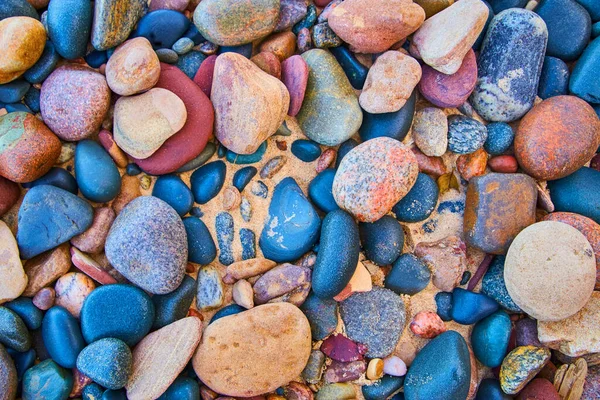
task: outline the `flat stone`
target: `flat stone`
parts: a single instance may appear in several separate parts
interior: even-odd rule
[[[63,399],[68,397],[73,386],[73,377],[70,371],[59,366],[52,360],[48,359],[28,369],[23,376],[23,384],[22,399]]]
[[[20,296],[26,288],[28,281],[28,277],[23,270],[23,266],[19,257],[19,252],[16,241],[12,233],[6,224],[0,220],[0,304],[14,299]]]
[[[158,82],[161,70],[159,60],[150,43],[146,38],[138,37],[127,41],[116,48],[106,65],[105,71],[107,82],[112,91],[122,96],[127,96],[143,92],[151,88]]]
[[[0,84],[4,84],[15,80],[36,63],[43,53],[46,41],[46,32],[43,25],[35,19],[27,16],[2,19],[0,22],[0,51],[4,55],[0,63]]]
[[[100,51],[109,49],[117,46],[126,40],[141,17],[146,13],[147,5],[147,0],[99,0],[95,3],[94,10],[94,14],[91,37],[91,42],[95,49]]]
[[[115,213],[111,207],[99,207],[94,209],[94,218],[91,226],[86,231],[81,234],[76,236],[71,239],[71,244],[83,252],[95,254],[103,251],[107,235],[112,224],[116,216]]]
[[[415,256],[419,257],[423,262],[427,263],[433,272],[432,282],[438,289],[449,292],[459,285],[461,279],[463,274],[466,269],[466,246],[464,242],[456,236],[450,236],[438,241],[432,242],[421,242],[416,245],[414,251]]]
[[[131,371],[132,361],[131,351],[124,341],[114,338],[103,338],[92,343],[82,349],[77,358],[77,370],[108,389],[114,390],[121,389],[127,382]]]
[[[600,68],[600,40],[593,40],[586,48],[573,69],[571,75],[569,82],[569,92],[590,103],[600,103],[600,86],[595,79]]]
[[[24,269],[28,279],[27,285],[22,296],[33,297],[39,291],[46,286],[51,284],[70,269],[71,265],[69,249],[69,244],[65,243],[50,251],[30,259],[24,264]]]

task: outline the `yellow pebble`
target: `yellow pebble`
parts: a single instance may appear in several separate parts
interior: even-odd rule
[[[368,365],[366,375],[369,380],[376,380],[380,379],[383,375],[384,361],[381,359],[376,358],[371,360]]]

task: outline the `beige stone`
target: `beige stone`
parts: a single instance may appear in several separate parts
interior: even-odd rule
[[[574,315],[586,304],[592,294],[595,284],[596,268],[595,257],[591,246],[583,234],[569,225],[553,221],[542,221],[529,226],[519,233],[512,243],[506,256],[504,275],[507,290],[514,302],[528,314],[539,321],[559,321]]]
[[[138,37],[129,40],[117,47],[107,63],[105,73],[107,82],[112,91],[123,96],[127,96],[143,92],[152,88],[158,82],[161,69],[159,60],[149,41],[143,37]]]
[[[254,307],[254,294],[252,286],[247,280],[241,279],[236,282],[233,286],[232,293],[234,302],[244,308],[249,309]]]
[[[66,308],[74,317],[79,318],[81,308],[86,297],[94,290],[96,285],[93,280],[83,273],[76,272],[72,272],[66,274],[59,278],[55,285],[55,304]]]
[[[28,283],[22,295],[26,297],[32,297],[41,289],[51,284],[67,272],[71,266],[70,245],[66,243],[54,249],[37,256],[27,261],[24,266],[24,270],[28,277]]]
[[[28,69],[35,64],[42,54],[46,43],[46,32],[43,25],[37,20],[33,18],[23,16],[4,18],[0,23],[0,85],[14,80],[20,76]]]
[[[197,351],[193,358],[193,367],[200,380],[213,390],[223,395],[232,396],[249,397],[270,392],[298,377],[307,363],[311,350],[311,333],[308,321],[303,313],[294,305],[282,302],[278,303],[261,305],[244,312],[222,318],[210,324],[206,329]]]
[[[448,132],[448,120],[443,110],[435,107],[428,107],[416,112],[414,117],[412,129],[412,136],[416,146],[427,156],[438,157],[442,156],[447,151],[448,140],[447,136]]]
[[[470,50],[485,26],[489,11],[486,5],[480,0],[461,0],[426,20],[413,37],[410,48],[410,52],[421,59],[433,68],[445,74],[450,75],[458,71],[466,54]]]
[[[349,282],[343,290],[338,294],[333,299],[339,302],[344,300],[349,297],[354,293],[359,292],[367,292],[372,290],[372,280],[371,275],[363,263],[359,261],[356,269]]]
[[[243,279],[248,278],[265,273],[276,266],[277,264],[273,261],[263,258],[256,258],[234,262],[227,267],[226,271],[229,276],[235,279]]]
[[[19,252],[16,240],[7,225],[2,221],[0,221],[0,304],[14,299],[20,296],[25,289],[28,281],[28,278],[24,271],[22,263],[19,257]]]

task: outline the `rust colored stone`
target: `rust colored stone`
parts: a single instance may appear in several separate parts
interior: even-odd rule
[[[28,282],[24,292],[21,294],[25,297],[32,297],[41,289],[49,285],[67,272],[71,266],[69,250],[70,246],[67,242],[52,250],[28,260],[23,267],[28,277]]]
[[[488,165],[492,171],[502,173],[513,173],[517,172],[518,168],[518,163],[515,157],[511,155],[501,155],[492,158],[488,161]]]
[[[251,58],[251,61],[255,63],[259,68],[270,75],[275,77],[281,80],[282,67],[280,62],[277,56],[272,53],[267,51],[263,51],[256,55]]]
[[[411,147],[411,151],[415,154],[419,168],[419,171],[427,174],[436,177],[436,178],[445,174],[448,172],[446,167],[441,157],[432,157],[428,156],[423,153],[415,146]]]
[[[103,129],[99,132],[98,138],[101,144],[104,148],[114,160],[116,165],[121,168],[125,168],[128,163],[128,159],[126,154],[118,147],[113,138],[112,134],[108,131]]]
[[[129,202],[138,197],[141,196],[140,183],[137,177],[126,175],[122,175],[122,181],[121,190],[113,202],[112,207],[117,215],[121,212],[121,211]]]
[[[21,16],[19,17],[6,18],[0,21],[0,53],[3,55],[0,58],[0,84],[7,83],[16,79],[28,69],[35,64],[42,54],[46,41],[46,32],[43,25],[35,19],[29,17]]]
[[[199,86],[206,96],[210,98],[211,92],[212,82],[214,67],[217,57],[217,55],[211,55],[204,60],[201,64],[199,69],[194,77],[193,81]]]
[[[316,166],[315,168],[317,173],[320,173],[329,167],[335,158],[336,154],[336,150],[332,148],[329,148],[324,151],[323,152],[317,161]]]
[[[0,176],[0,216],[4,215],[18,200],[20,196],[20,188],[18,184]]]
[[[272,53],[276,55],[280,61],[284,61],[286,59],[290,57],[294,54],[296,47],[296,36],[291,32],[287,31],[274,34],[270,36],[265,40],[261,44],[259,48],[260,52],[268,52]]]
[[[537,378],[528,383],[526,387],[518,394],[517,400],[560,400],[561,398],[552,383],[545,379]]]
[[[420,337],[428,339],[432,339],[439,335],[447,330],[445,324],[436,312],[428,311],[421,311],[415,315],[409,327],[413,334]]]
[[[457,159],[456,163],[457,169],[463,178],[468,181],[474,177],[483,175],[485,172],[488,158],[488,154],[482,149],[480,149],[472,153],[463,155],[462,155]]]

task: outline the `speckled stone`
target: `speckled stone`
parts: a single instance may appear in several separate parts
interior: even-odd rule
[[[506,288],[504,278],[504,268],[505,256],[496,256],[489,266],[487,271],[482,280],[482,292],[495,300],[500,306],[508,311],[515,313],[521,313],[522,311],[520,307],[512,300]]]
[[[70,60],[85,56],[92,22],[92,10],[93,6],[89,1],[71,0],[64,0],[59,2],[55,1],[48,5],[46,25],[48,29],[48,35],[55,47],[58,53],[63,57]]]
[[[225,288],[218,270],[214,267],[209,265],[203,267],[198,271],[197,282],[198,282],[197,286],[196,307],[202,311],[206,311],[218,308],[223,305]]]
[[[337,302],[332,299],[322,299],[312,293],[307,298],[300,308],[306,316],[310,324],[313,340],[322,340],[332,333],[336,328],[338,323],[337,306]]]
[[[24,16],[7,18],[0,21],[0,51],[4,55],[0,61],[0,84],[4,84],[15,80],[36,63],[41,56],[43,52],[46,41],[46,32],[43,25],[34,18]]]
[[[145,37],[138,37],[127,41],[116,48],[107,63],[105,73],[108,84],[112,91],[122,96],[127,96],[139,93],[147,90],[151,88],[158,82],[161,70],[159,60],[150,43]]]
[[[600,366],[594,366],[588,369],[588,373],[585,379],[585,382],[581,399],[588,400],[592,400],[598,398],[600,395]]]
[[[483,147],[484,144],[487,138],[487,129],[481,122],[469,117],[461,115],[453,115],[448,118],[448,150],[449,150],[457,154],[470,154]]]
[[[131,201],[122,211],[114,222],[108,235],[105,247],[107,257],[113,267],[131,281],[153,294],[166,294],[176,289],[182,281],[187,260],[187,240],[184,226],[177,212],[166,203],[159,199],[151,196],[144,196]]]
[[[301,20],[306,16],[308,9],[307,9],[309,2],[306,0],[280,0],[280,7],[279,18],[277,24],[274,29],[275,32],[278,32],[286,30],[290,28]]]
[[[103,338],[92,343],[83,349],[77,358],[77,369],[92,380],[109,389],[115,390],[124,387],[130,374],[132,365],[132,355],[130,350],[126,343],[118,339],[112,338]]]
[[[17,371],[15,367],[15,364],[10,356],[4,347],[5,346],[0,345],[0,394],[0,400],[11,400],[16,398],[18,384]]]
[[[6,307],[0,306],[0,343],[9,348],[19,352],[24,352],[30,349],[32,345],[32,342],[30,334],[23,320],[13,311]]]
[[[94,17],[92,27],[91,42],[96,50],[107,50],[120,44],[126,40],[141,17],[146,13],[147,5],[147,0],[97,0],[94,9]]]
[[[152,301],[155,307],[155,319],[153,325],[153,329],[158,329],[170,324],[185,317],[186,316],[196,294],[196,280],[187,274],[181,284],[175,291],[165,295],[156,295],[152,296]]]
[[[68,141],[77,141],[88,137],[98,132],[110,106],[110,90],[103,75],[85,66],[77,64],[66,64],[56,69],[43,83],[40,96],[41,113],[44,121],[53,132],[62,139]]]
[[[502,390],[509,395],[514,395],[524,388],[527,383],[535,377],[535,376],[544,366],[550,360],[550,350],[544,348],[540,348],[532,346],[522,346],[516,348],[507,355],[502,363],[500,371],[500,382]]]
[[[397,220],[403,222],[418,222],[427,219],[433,212],[437,206],[439,195],[439,190],[435,180],[428,175],[420,172],[414,184],[408,193],[399,201],[393,206],[392,211],[395,215]]]

